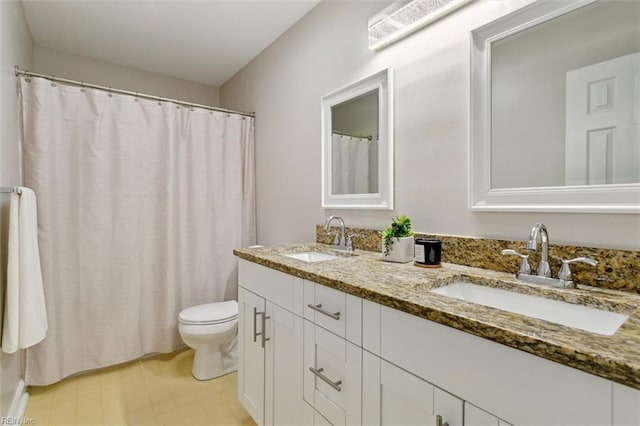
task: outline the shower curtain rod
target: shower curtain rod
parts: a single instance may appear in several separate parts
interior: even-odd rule
[[[21,194],[22,192],[22,190],[20,188],[16,187],[0,187],[0,193],[12,193]]]
[[[87,83],[79,81],[61,78],[51,75],[46,75],[19,69],[18,66],[15,66],[15,76],[40,77],[54,82],[58,82],[83,87],[91,88],[109,92],[110,93],[116,93],[162,102],[167,102],[190,107],[195,107],[215,111],[251,117],[255,117],[255,113],[250,113],[232,110],[216,107],[193,103],[163,97],[144,94],[110,87]]]
[[[344,132],[333,130],[332,129],[332,133],[342,136],[344,136],[362,139],[367,139],[370,141],[372,140],[372,136],[368,136],[364,137],[358,136]]]

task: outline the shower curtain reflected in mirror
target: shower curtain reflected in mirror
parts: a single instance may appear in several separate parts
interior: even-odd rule
[[[332,194],[364,194],[377,192],[377,188],[372,188],[371,163],[371,155],[375,142],[368,138],[345,135],[333,132],[332,135]],[[377,170],[377,163],[376,166],[373,170]]]
[[[231,250],[255,243],[254,138],[253,118],[156,102],[50,82],[41,78],[21,79],[24,181],[38,196],[39,237],[44,284],[48,309],[49,333],[44,341],[26,352],[26,384],[43,386],[75,373],[120,363],[154,352],[171,352],[183,344],[178,333],[178,314],[184,307],[237,298],[237,265]]]

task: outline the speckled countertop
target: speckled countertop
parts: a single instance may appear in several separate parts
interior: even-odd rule
[[[640,296],[632,293],[601,289],[585,286],[574,290],[549,288],[536,285],[519,283],[511,274],[452,264],[443,263],[442,268],[432,269],[417,267],[413,263],[401,264],[385,262],[379,253],[356,250],[356,255],[322,262],[309,263],[286,257],[282,253],[313,251],[336,254],[328,245],[315,243],[234,250],[236,256],[283,272],[328,286],[362,298],[437,322],[566,365],[636,388],[640,390]],[[613,336],[600,335],[431,293],[430,289],[444,285],[454,280],[468,281],[569,302],[582,304],[631,315]]]

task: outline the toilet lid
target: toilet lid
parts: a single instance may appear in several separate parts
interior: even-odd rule
[[[238,316],[238,305],[236,301],[227,301],[225,302],[221,302],[204,304],[191,307],[184,310],[179,314],[179,319],[182,323],[193,324],[212,324],[225,322],[236,319]]]

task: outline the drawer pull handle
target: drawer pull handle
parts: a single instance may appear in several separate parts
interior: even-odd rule
[[[334,389],[339,392],[341,391],[341,386],[342,382],[343,381],[339,380],[335,382],[332,381],[324,375],[321,373],[325,370],[322,368],[316,369],[312,367],[309,367],[309,369],[312,373],[332,387]]]
[[[253,307],[253,342],[256,342],[257,340],[257,336],[258,336],[262,333],[258,333],[257,330],[257,315],[263,314],[259,312],[257,312],[257,307]]]
[[[269,316],[266,316],[265,312],[258,312],[256,306],[253,309],[253,342],[256,342],[258,336],[261,336],[261,347],[264,348],[265,346],[265,342],[270,340],[270,338],[266,338],[265,333],[266,324],[266,320],[270,318]],[[257,318],[258,314],[262,316],[261,325],[261,332],[257,332]]]
[[[270,340],[270,338],[266,338],[266,320],[271,318],[269,317],[271,316],[267,316],[265,312],[263,312],[262,315],[261,340],[261,347],[265,349],[265,342]]]
[[[437,415],[436,418],[436,426],[449,426],[448,422],[443,422],[443,420],[441,415]]]
[[[341,313],[339,312],[330,312],[322,308],[322,304],[312,305],[314,304],[308,304],[307,306],[312,309],[323,314],[328,316],[336,320],[340,320]]]

